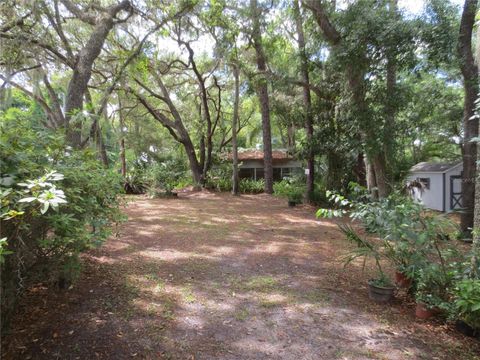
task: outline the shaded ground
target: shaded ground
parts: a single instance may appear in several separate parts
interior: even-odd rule
[[[313,207],[288,208],[285,201],[262,195],[233,198],[229,194],[201,193],[183,194],[177,199],[157,199],[135,198],[126,210],[130,220],[121,226],[120,234],[101,248],[86,255],[84,259],[84,273],[72,289],[60,293],[39,286],[28,293],[2,346],[4,359],[335,359],[476,359],[480,353],[480,344],[465,338],[446,326],[415,320],[412,306],[399,294],[392,305],[376,305],[369,302],[365,282],[369,275],[361,272],[360,265],[344,270],[338,258],[348,246],[337,230],[334,221],[316,220]]]

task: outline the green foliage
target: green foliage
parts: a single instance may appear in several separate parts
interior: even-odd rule
[[[128,169],[126,174],[125,179],[124,187],[127,194],[141,194],[145,193],[148,187],[149,182],[148,180],[146,167],[144,163],[136,161],[126,168]]]
[[[241,193],[254,194],[262,193],[264,190],[264,180],[262,179],[258,180],[248,179],[240,179],[239,184],[239,189]]]
[[[285,197],[289,200],[297,203],[301,203],[304,194],[306,190],[305,182],[300,178],[294,177],[285,178],[279,182],[275,182],[273,185],[274,194],[278,196]]]
[[[454,301],[453,305],[455,316],[462,320],[474,329],[478,331],[480,330],[480,279],[465,279],[456,283],[454,291]]]
[[[452,234],[456,232],[457,226],[445,216],[426,212],[424,208],[410,199],[396,192],[387,198],[372,202],[360,196],[360,200],[350,200],[341,195],[330,191],[327,196],[337,205],[337,209],[320,209],[317,213],[317,217],[325,217],[342,216],[349,213],[351,220],[360,221],[367,232],[373,233],[378,239],[360,236],[356,230],[350,225],[338,225],[348,240],[356,246],[345,258],[346,264],[360,257],[370,257],[374,259],[379,273],[378,279],[385,277],[381,265],[382,260],[387,261],[413,281],[413,288],[416,288],[416,300],[424,303],[429,307],[441,308],[446,311],[451,311],[452,292],[455,280],[468,274],[469,265],[467,260],[463,263],[458,261],[461,257],[457,250],[457,246],[451,242]],[[468,254],[466,260],[470,258]]]
[[[355,246],[345,257],[344,262],[345,266],[349,264],[357,258],[361,258],[365,259],[363,263],[365,267],[365,262],[367,258],[372,258],[374,259],[378,275],[375,279],[375,283],[379,283],[386,284],[391,282],[385,274],[383,270],[380,262],[382,258],[382,247],[386,244],[378,244],[365,237],[360,236],[356,230],[352,226],[340,224],[339,227],[342,232],[345,236],[347,240]]]
[[[149,189],[149,193],[153,195],[158,193],[162,191],[166,193],[171,193],[182,177],[184,177],[185,172],[182,166],[177,161],[173,160],[167,160],[163,162],[151,164],[148,168],[147,172],[147,176]]]
[[[113,224],[121,220],[118,195],[121,191],[121,178],[116,172],[104,169],[91,150],[74,150],[64,144],[62,136],[39,127],[21,111],[11,109],[0,115],[0,146],[2,173],[1,190],[1,252],[4,257],[2,268],[2,316],[6,317],[13,308],[16,296],[34,281],[56,281],[60,278],[70,281],[75,277],[78,269],[78,256],[81,252],[101,244],[110,236]]]
[[[221,162],[215,165],[211,170],[208,175],[206,182],[206,188],[217,191],[223,192],[227,192],[232,190],[232,167],[231,163],[227,162]]]

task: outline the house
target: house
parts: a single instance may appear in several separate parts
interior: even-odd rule
[[[264,178],[264,154],[262,150],[255,150],[249,149],[244,151],[239,150],[238,155],[239,165],[239,179],[252,179],[256,180]],[[274,181],[279,181],[291,175],[296,172],[302,173],[302,165],[300,161],[296,160],[284,150],[272,150],[273,176]],[[227,156],[230,160],[232,157],[232,153]]]
[[[412,197],[428,208],[440,211],[446,212],[462,208],[462,196],[461,192],[462,176],[463,167],[462,162],[449,163],[429,162],[421,162],[412,167],[407,178],[408,182],[417,181],[423,183],[423,188],[412,187]]]

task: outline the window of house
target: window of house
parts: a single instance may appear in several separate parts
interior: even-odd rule
[[[278,181],[282,180],[281,172],[281,168],[273,168],[273,179],[274,181]]]
[[[252,168],[240,168],[239,171],[239,178],[242,179],[253,179],[254,177],[254,169]]]
[[[420,182],[424,185],[425,189],[430,189],[430,178],[418,178],[419,182]]]
[[[282,171],[282,178],[289,177],[291,174],[291,169],[289,168],[283,168],[281,169]]]
[[[256,171],[256,180],[259,180],[264,178],[264,169],[262,168],[257,168],[255,169]]]

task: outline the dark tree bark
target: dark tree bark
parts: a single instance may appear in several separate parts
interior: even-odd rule
[[[92,16],[77,7],[68,0],[62,0],[62,2],[67,8],[71,12],[81,20],[94,26],[93,31],[84,47],[79,52],[77,55],[72,77],[69,83],[66,97],[65,112],[65,117],[67,132],[67,140],[75,147],[81,147],[81,124],[77,123],[72,126],[70,123],[72,118],[77,112],[82,110],[83,106],[84,98],[91,75],[93,63],[99,55],[106,39],[109,33],[115,24],[115,18],[120,11],[129,9],[131,7],[129,0],[124,0],[118,4],[107,8],[104,14],[98,18]]]
[[[122,103],[120,97],[118,99],[118,104],[119,108],[118,110],[119,118],[120,132],[121,136],[120,141],[120,154],[119,154],[121,165],[121,174],[124,179],[126,178],[127,169],[126,160],[125,134],[125,130],[124,129],[125,125],[123,115],[122,107]]]
[[[474,255],[480,251],[480,152],[477,150],[477,161],[475,188],[474,216],[474,224],[473,243]],[[480,61],[480,27],[477,27],[477,32],[476,36],[477,48],[476,56],[477,62]],[[476,112],[478,116],[480,112],[480,106],[477,102],[477,107]],[[478,260],[476,257],[472,260],[475,266]],[[478,75],[480,76],[480,67],[477,66]],[[480,134],[480,132],[480,121],[478,130]],[[478,100],[476,101],[480,101],[480,94]],[[480,276],[478,273],[477,276]]]
[[[313,143],[313,118],[311,100],[309,75],[308,66],[308,61],[305,49],[305,40],[303,28],[303,23],[300,11],[299,0],[294,0],[293,7],[294,5],[294,14],[298,41],[301,79],[304,84],[303,87],[303,99],[305,107],[305,128],[308,146],[307,161],[306,192],[306,198],[307,202],[310,202],[314,189],[314,155],[312,141]]]
[[[237,137],[237,133],[239,114],[239,71],[238,64],[234,63],[232,66],[234,78],[234,84],[235,91],[234,98],[234,105],[232,123],[232,164],[233,168],[232,181],[232,195],[239,195],[239,186],[238,163],[238,156]]]
[[[260,104],[262,120],[263,146],[264,158],[264,165],[265,193],[269,194],[273,194],[273,172],[272,149],[271,132],[270,113],[268,91],[268,87],[266,75],[267,68],[266,63],[266,58],[263,47],[260,26],[260,21],[261,13],[256,0],[250,0],[250,8],[252,20],[252,39],[256,54],[257,67],[259,80],[257,80],[256,90]]]
[[[478,90],[478,70],[475,64],[472,47],[472,36],[477,6],[477,0],[465,0],[460,26],[458,42],[458,52],[460,63],[460,68],[463,76],[464,88],[464,101],[463,128],[464,132],[462,153],[463,155],[463,169],[462,188],[463,210],[461,216],[461,228],[464,233],[469,233],[473,226],[474,203],[475,195],[476,161],[476,154],[477,148],[476,143],[471,141],[473,137],[478,137],[479,125],[478,119],[473,118],[475,111],[475,102]]]

